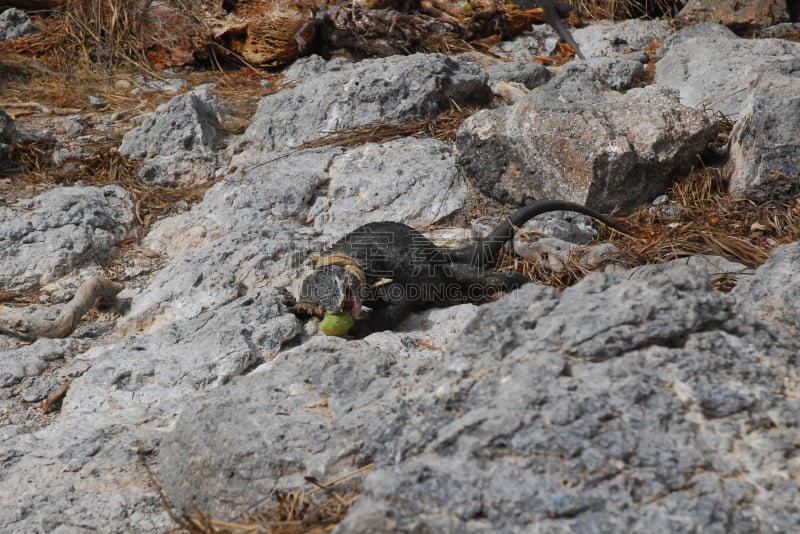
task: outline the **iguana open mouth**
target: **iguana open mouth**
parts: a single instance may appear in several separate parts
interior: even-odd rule
[[[360,306],[358,300],[352,291],[349,286],[345,288],[345,298],[342,307],[343,310],[351,314],[354,319],[358,318],[360,310]]]

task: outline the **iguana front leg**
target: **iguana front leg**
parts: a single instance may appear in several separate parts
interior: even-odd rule
[[[350,331],[350,335],[360,338],[375,332],[394,329],[400,323],[407,318],[413,309],[413,304],[409,300],[407,292],[408,288],[397,282],[392,282],[371,287],[364,302],[368,307],[372,308],[370,312],[360,317]]]
[[[408,317],[412,310],[411,303],[403,301],[404,302],[386,305],[371,311],[368,315],[358,320],[350,331],[350,335],[357,338],[361,338],[375,332],[394,329],[404,320]]]

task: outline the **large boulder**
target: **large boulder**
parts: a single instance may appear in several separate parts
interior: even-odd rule
[[[732,172],[731,189],[738,192],[763,183],[776,172],[796,176],[800,165],[800,135],[796,118],[798,111],[796,95],[800,89],[800,83],[795,74],[800,64],[800,44],[776,39],[752,40],[721,38],[695,37],[680,40],[671,45],[657,65],[655,81],[659,84],[679,90],[682,104],[721,113],[737,122],[731,135],[730,164]]]
[[[5,389],[0,399],[4,422],[0,427],[0,503],[0,532],[78,532],[88,529],[134,533],[166,532],[173,525],[154,488],[147,469],[164,431],[173,423],[174,416],[195,392],[214,389],[270,358],[286,340],[293,338],[300,329],[296,317],[286,314],[282,295],[273,289],[255,292],[201,314],[197,318],[177,321],[151,334],[131,336],[75,354],[76,340],[41,340],[23,349],[0,352],[5,371],[0,376],[3,387],[18,382],[21,377],[40,373],[50,360],[66,358],[65,367],[75,374],[59,412],[55,417],[41,414],[38,403],[29,406],[21,421],[16,418],[18,399],[7,400]],[[69,383],[69,373],[60,380]]]
[[[23,10],[12,7],[7,9],[3,9],[0,13],[0,41],[12,41],[26,36],[35,33],[36,30],[29,16]]]
[[[174,400],[179,400],[194,392],[215,388],[248,371],[276,353],[284,342],[299,333],[299,324],[295,315],[287,314],[282,295],[274,290],[263,290],[240,298],[190,319],[178,320],[151,334],[128,336],[117,344],[95,348],[80,355],[79,359],[92,362],[91,368],[73,382],[63,410],[65,417],[75,412],[116,411],[128,405],[138,405],[146,409]]]
[[[328,236],[338,237],[367,222],[395,221],[418,227],[426,227],[450,215],[463,206],[467,191],[463,178],[458,174],[450,145],[434,139],[405,138],[383,144],[367,143],[335,158],[328,169],[329,181],[325,195],[319,192],[308,218],[313,219],[315,228]]]
[[[800,333],[800,286],[797,266],[800,265],[800,242],[794,242],[788,245],[782,245],[774,250],[772,256],[765,264],[760,267],[755,275],[742,277],[732,293],[754,313],[769,321],[784,325],[796,333]]]
[[[215,176],[217,161],[216,151],[222,148],[222,136],[219,131],[220,121],[225,112],[210,91],[212,85],[204,85],[174,98],[143,118],[140,125],[128,131],[124,136],[118,151],[132,159],[144,161],[138,174],[144,181],[158,185],[167,186],[193,185],[207,181]]]
[[[657,86],[631,90],[622,95],[615,90],[630,87],[641,64],[632,61],[596,59],[584,62],[562,73],[515,105],[482,111],[464,121],[457,134],[457,165],[480,191],[503,202],[521,203],[525,197],[569,199],[602,211],[617,209],[629,210],[658,196],[695,162],[696,156],[716,134],[717,122],[701,112],[681,105],[673,94]]]
[[[735,525],[742,530],[792,530],[800,500],[797,481],[789,475],[800,468],[792,455],[798,424],[798,402],[786,393],[797,388],[797,377],[788,371],[797,363],[800,343],[786,331],[763,322],[730,296],[712,290],[702,272],[683,268],[640,280],[627,280],[625,274],[594,275],[562,293],[530,284],[495,303],[480,308],[455,345],[435,363],[376,350],[364,342],[323,339],[279,355],[267,372],[252,374],[197,401],[180,415],[174,431],[165,435],[160,458],[164,489],[180,510],[199,509],[220,519],[233,518],[268,499],[276,491],[301,487],[305,476],[327,481],[373,461],[376,465],[364,482],[364,492],[339,528],[341,532],[408,531],[523,531],[538,528],[572,530],[600,524],[604,530],[675,530]]]
[[[249,158],[252,152],[295,147],[338,131],[348,130],[374,122],[396,122],[429,117],[445,111],[456,105],[465,107],[486,104],[491,100],[491,92],[487,84],[488,75],[478,65],[465,62],[460,63],[442,54],[415,54],[404,56],[366,60],[353,64],[337,62],[331,68],[311,77],[306,78],[296,86],[262,98],[250,126],[236,150],[246,152],[233,160],[238,163]]]
[[[140,289],[126,289],[119,296],[131,299],[130,310],[117,326],[126,333],[151,332],[180,320],[196,318],[206,312],[218,309],[262,287],[286,287],[298,278],[313,242],[305,228],[292,223],[266,223],[255,219],[251,220],[251,226],[232,231],[204,246],[188,251],[170,261]]]
[[[669,23],[663,20],[626,20],[618,22],[604,21],[598,21],[584,27],[573,30],[573,36],[587,58],[604,57],[622,57],[634,51],[644,52],[654,43],[664,38],[672,32]]]
[[[0,289],[11,291],[35,290],[81,268],[97,266],[98,262],[109,256],[117,243],[135,227],[134,203],[129,193],[119,186],[91,187],[58,187],[12,206],[0,206],[0,278]]]
[[[796,120],[800,115],[800,79],[795,75],[800,66],[800,56],[787,59],[774,67],[781,70],[759,79],[750,90],[739,117],[731,133],[729,167],[731,171],[730,190],[737,192],[752,190],[756,186],[766,185],[775,174],[782,174],[793,178],[796,183],[800,182],[800,121]]]
[[[283,153],[267,152],[261,154],[236,168],[222,180],[207,191],[202,201],[196,204],[189,210],[156,222],[144,241],[148,248],[174,259],[188,252],[200,250],[212,245],[230,234],[282,221],[305,222],[310,208],[317,200],[326,183],[330,181],[329,169],[335,157],[343,153],[342,148],[324,147]]]
[[[740,120],[752,86],[772,72],[783,72],[786,62],[800,53],[800,44],[776,39],[748,40],[728,36],[706,37],[706,30],[699,36],[692,32],[685,38],[678,38],[682,33],[692,30],[688,28],[675,34],[673,43],[663,51],[664,55],[656,65],[655,83],[680,91],[680,100],[684,105],[697,108],[702,107],[725,115],[735,120]],[[699,55],[698,50],[704,51]]]

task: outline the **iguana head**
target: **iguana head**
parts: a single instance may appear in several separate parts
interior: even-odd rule
[[[312,304],[318,307],[325,314],[336,314],[344,312],[350,313],[354,319],[358,318],[361,308],[363,291],[365,290],[363,276],[359,277],[357,272],[347,266],[335,265],[325,265],[316,269],[303,280],[298,302],[305,304]]]

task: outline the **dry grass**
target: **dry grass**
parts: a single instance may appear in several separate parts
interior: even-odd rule
[[[673,217],[663,215],[647,204],[618,222],[637,237],[633,239],[603,228],[598,239],[614,243],[622,252],[608,258],[609,262],[632,266],[664,263],[672,260],[699,255],[715,255],[754,268],[764,263],[778,244],[800,240],[800,200],[796,197],[760,203],[728,194],[722,170],[706,168],[694,171],[670,190],[669,197],[680,205],[680,214]],[[515,269],[528,275],[537,282],[560,288],[572,285],[589,273],[575,258],[571,258],[562,272],[551,272],[543,264],[525,260],[507,254],[501,261],[501,269]],[[713,282],[718,289],[729,290],[735,282],[733,276],[719,276]]]
[[[646,17],[658,17],[673,18],[686,2],[675,0],[575,0],[569,3],[573,5],[584,15],[591,20],[619,20]]]
[[[53,11],[50,16],[37,20],[38,33],[11,43],[6,46],[17,53],[38,57],[59,72],[80,78],[88,73],[110,75],[121,69],[136,69],[157,76],[151,65],[168,46],[189,50],[189,60],[192,51],[207,39],[208,30],[195,15],[200,5],[199,0],[176,0],[154,7],[151,0],[67,0],[62,7]]]
[[[116,151],[118,140],[114,140],[92,145],[93,155],[55,164],[52,160],[51,146],[46,142],[34,142],[13,147],[15,156],[23,165],[25,172],[14,178],[16,189],[44,189],[55,186],[69,186],[79,183],[89,186],[119,185],[129,191],[134,199],[136,216],[140,226],[139,233],[144,235],[149,227],[157,218],[169,215],[179,209],[178,202],[192,202],[198,200],[215,182],[208,182],[194,186],[168,188],[142,182],[136,174],[139,164],[131,161]]]
[[[16,41],[11,45],[16,52],[41,57],[52,67],[71,70],[96,66],[111,72],[121,65],[136,61],[138,65],[146,64],[142,42],[143,16],[147,0],[67,0],[62,10],[58,10],[51,16],[40,20],[38,24],[40,31],[32,36]]]
[[[369,464],[327,483],[320,483],[312,477],[306,477],[306,481],[313,487],[295,492],[278,492],[275,496],[275,503],[258,511],[247,514],[237,521],[223,521],[212,518],[198,511],[187,515],[180,515],[171,510],[170,515],[179,527],[169,532],[174,533],[205,534],[240,534],[253,533],[276,534],[319,534],[331,531],[345,516],[363,489],[361,479],[366,472],[373,468],[373,464]],[[164,503],[170,511],[169,503]],[[166,499],[162,493],[162,500]]]
[[[477,112],[477,108],[462,108],[453,103],[451,109],[435,116],[399,123],[376,122],[346,131],[333,132],[300,146],[301,149],[329,146],[339,146],[349,148],[356,147],[368,142],[383,143],[405,137],[425,137],[448,141],[454,140],[457,130],[463,120]]]

